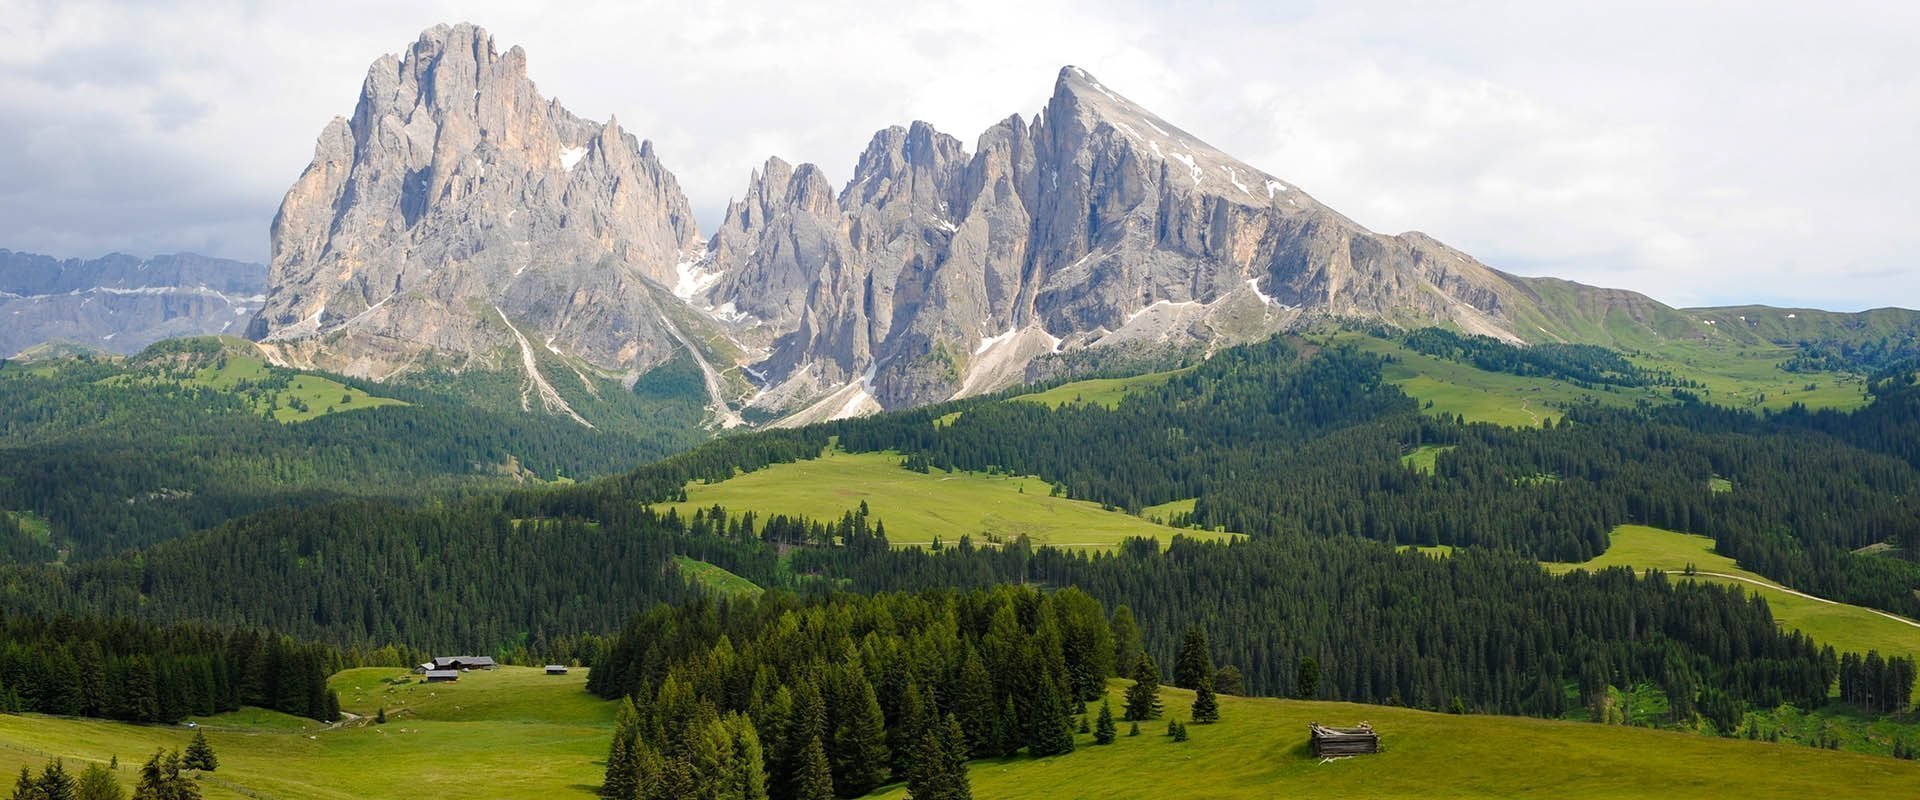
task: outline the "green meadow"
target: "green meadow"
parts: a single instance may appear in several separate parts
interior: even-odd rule
[[[1510,717],[1442,714],[1381,706],[1222,696],[1220,724],[1190,726],[1191,742],[1172,743],[1164,719],[1142,723],[1140,736],[1129,738],[1124,721],[1115,744],[1097,747],[1082,733],[1072,754],[1044,759],[1017,758],[974,762],[970,768],[974,796],[984,798],[1255,798],[1302,796],[1390,798],[1629,798],[1735,796],[1757,800],[1800,797],[1844,785],[1856,797],[1904,797],[1920,784],[1920,763],[1860,754],[1624,726]],[[424,684],[403,669],[349,669],[329,681],[355,719],[333,726],[253,709],[199,720],[220,760],[220,770],[201,779],[208,800],[239,798],[348,798],[413,796],[592,797],[600,782],[615,707],[584,692],[584,672],[551,677],[534,668],[504,667],[497,671],[466,673],[457,684]],[[145,757],[157,749],[183,748],[193,735],[187,728],[25,715],[0,715],[0,769],[16,772],[58,755],[71,767],[118,758],[122,784],[130,788]],[[1326,762],[1307,755],[1308,723],[1350,724],[1368,720],[1382,734],[1382,754]],[[1189,719],[1192,693],[1163,687],[1162,698],[1168,714]],[[904,799],[905,787],[892,784],[872,797]],[[1126,681],[1110,681],[1109,695],[1118,709]],[[372,722],[385,707],[387,723]]]
[[[504,667],[496,671],[466,673],[457,684],[424,684],[404,669],[361,669],[344,671],[330,679],[346,710],[362,717],[334,726],[254,709],[200,720],[221,766],[202,782],[208,800],[245,797],[338,799],[411,796],[590,797],[599,784],[615,707],[584,692],[585,670],[552,677],[535,668]],[[183,749],[193,734],[183,726],[154,726],[30,715],[0,715],[0,768],[16,774],[21,766],[39,767],[50,755],[62,756],[70,767],[119,758],[121,783],[130,791],[141,763],[157,749]],[[387,709],[387,724],[374,724],[373,717],[382,706]]]
[[[1067,404],[1082,404],[1099,405],[1110,409],[1115,408],[1126,395],[1140,389],[1159,385],[1186,370],[1174,370],[1119,378],[1102,378],[1070,382],[1039,392],[1016,396],[1012,400],[1040,403],[1056,408]]]
[[[1613,566],[1627,566],[1638,570],[1659,569],[1675,580],[1695,580],[1738,585],[1766,599],[1776,620],[1839,650],[1865,653],[1869,650],[1920,657],[1920,625],[1878,611],[1801,595],[1757,574],[1739,567],[1731,558],[1713,552],[1713,539],[1638,525],[1625,525],[1614,530],[1608,552],[1581,564],[1551,563],[1546,568],[1557,573],[1583,568],[1590,570]],[[1699,572],[1733,577],[1681,574],[1690,563]]]
[[[1383,368],[1384,377],[1423,404],[1429,413],[1458,415],[1470,422],[1486,422],[1513,427],[1537,426],[1560,416],[1560,409],[1570,404],[1592,402],[1607,405],[1632,405],[1641,401],[1657,403],[1675,402],[1671,390],[1663,387],[1619,387],[1587,389],[1562,380],[1490,372],[1468,365],[1412,351],[1396,342],[1352,332],[1333,335],[1328,342],[1347,344],[1394,360]],[[1779,410],[1798,402],[1811,408],[1853,409],[1866,404],[1861,377],[1839,373],[1789,373],[1778,367],[1794,354],[1789,348],[1675,341],[1653,345],[1651,350],[1629,351],[1629,360],[1643,368],[1665,371],[1703,385],[1694,391],[1705,401],[1737,408]]]
[[[799,515],[818,520],[837,519],[866,502],[873,518],[885,524],[888,539],[894,546],[930,546],[937,538],[950,545],[969,535],[976,544],[1006,542],[1024,534],[1036,545],[1070,548],[1112,549],[1129,537],[1157,538],[1164,546],[1176,535],[1212,539],[1229,538],[1232,534],[1172,528],[1117,511],[1104,510],[1099,504],[1051,496],[1052,486],[1040,477],[935,471],[923,474],[900,467],[901,456],[889,453],[848,453],[829,449],[821,458],[771,466],[714,484],[691,483],[686,486],[687,501],[659,506],[676,509],[683,515],[718,504],[732,511],[754,510],[764,516],[771,514]]]
[[[677,554],[674,559],[681,574],[720,595],[729,597],[756,596],[764,592],[761,587],[749,580],[713,564]]]
[[[1189,726],[1191,741],[1178,744],[1165,735],[1165,719],[1142,723],[1139,737],[1128,737],[1124,721],[1114,745],[1097,746],[1089,734],[1079,734],[1075,752],[1054,758],[976,761],[969,769],[974,797],[1013,800],[1320,797],[1325,798],[1620,798],[1739,797],[1745,800],[1800,800],[1829,793],[1841,785],[1858,797],[1907,797],[1920,787],[1920,762],[1632,727],[1511,717],[1442,714],[1381,706],[1222,696],[1220,724]],[[1308,724],[1348,725],[1369,721],[1381,735],[1383,753],[1324,762],[1308,755]],[[1192,693],[1163,687],[1162,698],[1168,713],[1189,720]],[[1108,690],[1117,715],[1126,682],[1113,681]],[[894,786],[873,795],[890,800],[906,798],[904,787]]]

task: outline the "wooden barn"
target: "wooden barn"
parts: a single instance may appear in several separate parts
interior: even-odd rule
[[[567,675],[569,672],[569,667],[565,665],[551,664],[545,665],[545,674],[550,675]]]
[[[460,674],[458,670],[452,669],[445,669],[443,670],[429,670],[424,673],[425,682],[431,683],[438,682],[453,682],[458,680]]]
[[[1344,728],[1324,726],[1317,723],[1310,724],[1310,738],[1312,755],[1316,757],[1337,757],[1379,753],[1379,736],[1369,724],[1363,721],[1358,727]]]

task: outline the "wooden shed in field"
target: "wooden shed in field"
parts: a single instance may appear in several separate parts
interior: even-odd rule
[[[567,675],[569,672],[569,668],[567,665],[555,664],[549,664],[545,666],[545,674],[550,675]]]
[[[1316,757],[1336,757],[1379,753],[1379,736],[1369,724],[1363,721],[1356,727],[1344,728],[1325,726],[1315,723],[1310,724],[1310,739],[1312,755]]]
[[[424,673],[424,680],[429,683],[442,682],[453,682],[459,679],[460,671],[453,669],[438,669],[434,670],[429,670]]]

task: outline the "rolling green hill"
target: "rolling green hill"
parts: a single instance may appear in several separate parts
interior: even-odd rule
[[[902,468],[900,455],[888,453],[849,453],[830,449],[819,458],[771,466],[716,483],[693,482],[686,485],[687,501],[662,505],[684,515],[719,504],[734,514],[751,510],[763,515],[784,514],[832,521],[866,502],[874,518],[887,526],[889,542],[896,546],[930,546],[937,538],[950,546],[966,535],[979,544],[1009,541],[1023,534],[1035,544],[1065,548],[1112,549],[1128,537],[1158,538],[1165,547],[1175,534],[1203,538],[1231,538],[1226,534],[1169,528],[1089,502],[1051,496],[1051,484],[1033,476],[991,475],[966,471],[921,473]]]
[[[108,385],[203,387],[244,398],[254,412],[283,423],[303,422],[332,413],[406,404],[402,401],[374,395],[362,388],[349,386],[326,376],[273,367],[258,355],[258,348],[243,339],[224,338],[172,340],[154,346],[130,362],[133,371],[103,379]]]
[[[1011,800],[1070,798],[1262,798],[1285,797],[1405,798],[1617,798],[1732,797],[1795,800],[1842,785],[1865,796],[1900,796],[1920,784],[1920,764],[1846,753],[1619,726],[1479,715],[1449,715],[1380,706],[1221,696],[1221,723],[1189,726],[1191,741],[1177,744],[1164,735],[1165,721],[1143,723],[1140,737],[1127,737],[1125,722],[1114,745],[1097,746],[1083,733],[1073,754],[1042,760],[977,761],[969,769],[975,797]],[[1380,732],[1384,753],[1325,762],[1308,755],[1308,724],[1347,725],[1366,720]],[[1190,719],[1191,692],[1163,687],[1161,696],[1170,715]],[[902,787],[893,787],[874,796],[897,800],[907,797]],[[1108,690],[1117,710],[1124,684],[1116,681]]]
[[[458,683],[426,685],[402,669],[359,669],[338,673],[329,684],[340,693],[344,709],[362,717],[332,726],[252,709],[201,721],[221,766],[202,783],[208,800],[244,797],[339,799],[422,795],[532,797],[563,796],[590,797],[598,785],[614,708],[584,692],[585,670],[555,677],[533,668],[504,667],[497,671],[465,673]],[[141,762],[156,749],[184,748],[192,733],[179,726],[144,726],[98,720],[0,714],[0,768],[16,773],[22,765],[36,768],[50,756],[62,756],[70,767],[118,758],[122,784],[131,790]],[[376,726],[371,718],[384,704],[389,723]]]
[[[1176,744],[1164,735],[1165,719],[1144,723],[1139,737],[1128,737],[1124,721],[1115,745],[1097,746],[1081,733],[1074,753],[1045,759],[1016,758],[974,761],[969,770],[975,798],[1263,798],[1283,796],[1502,798],[1508,797],[1623,798],[1727,796],[1799,799],[1840,785],[1862,797],[1899,797],[1920,783],[1920,762],[1630,727],[1494,716],[1439,714],[1382,706],[1221,696],[1222,723],[1190,727],[1191,741]],[[252,709],[200,720],[222,764],[202,782],[204,797],[344,798],[418,796],[592,797],[599,784],[615,707],[584,692],[584,670],[556,678],[531,668],[504,667],[497,671],[466,673],[458,683],[426,685],[402,669],[349,669],[329,681],[355,719],[333,727]],[[183,748],[192,735],[184,728],[36,716],[0,715],[0,770],[14,772],[58,755],[72,768],[118,757],[123,786],[137,781],[138,762],[157,748]],[[1383,754],[1322,763],[1305,752],[1308,723],[1347,724],[1365,720],[1382,733]],[[1168,714],[1190,717],[1191,693],[1163,687]],[[905,798],[904,786],[892,785],[871,797]],[[1114,681],[1108,689],[1117,709],[1125,683]],[[371,718],[384,705],[388,723],[376,726]]]
[[[1863,653],[1872,650],[1891,655],[1920,656],[1920,623],[1876,610],[1831,601],[1796,592],[1737,565],[1734,560],[1714,552],[1713,539],[1637,525],[1623,525],[1613,531],[1611,547],[1604,554],[1581,564],[1548,563],[1548,569],[1559,574],[1575,569],[1594,570],[1611,566],[1628,566],[1639,570],[1660,569],[1672,580],[1692,580],[1740,586],[1766,599],[1777,621],[1843,651]],[[1700,574],[1690,576],[1683,574],[1690,565]]]

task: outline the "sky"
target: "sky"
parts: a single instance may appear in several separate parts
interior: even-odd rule
[[[1676,306],[1760,303],[1848,310],[1894,305],[1920,309],[1920,3],[1804,2],[1180,2],[1011,0],[760,3],[328,2],[0,1],[0,247],[66,256],[187,251],[265,262],[272,217],[329,118],[351,114],[369,63],[402,50],[434,23],[470,21],[490,30],[500,51],[522,45],[539,90],[589,119],[616,116],[627,130],[652,141],[687,193],[705,231],[768,156],[818,164],[839,184],[875,130],[922,119],[970,144],[993,121],[1040,111],[1061,65],[1076,64],[1137,103],[1379,232],[1424,231],[1500,269],[1638,290]]]

